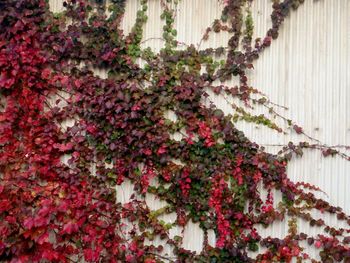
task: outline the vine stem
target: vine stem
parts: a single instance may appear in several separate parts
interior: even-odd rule
[[[290,122],[290,120],[285,117],[277,112],[272,108],[271,108],[264,104],[261,104],[266,108],[270,110],[268,111],[270,111],[277,116],[287,122]],[[299,132],[309,139],[313,141],[315,141],[319,143],[321,143],[321,141],[315,138],[314,138],[307,134],[303,131]],[[291,127],[294,124],[296,123],[292,123],[293,124],[289,126]]]
[[[172,257],[168,257],[164,256],[151,252],[146,252],[145,254],[153,255],[154,256],[165,260],[169,260],[167,261],[170,262],[174,263],[177,261],[172,260]]]
[[[143,44],[149,41],[154,40],[159,40],[164,42],[165,40],[163,38],[157,37],[153,37],[146,39],[140,42],[140,44]],[[184,46],[188,47],[191,46],[185,43],[185,42],[177,41],[177,43]]]
[[[338,145],[333,146],[329,146],[324,144],[310,144],[306,146],[306,145],[301,146],[301,148],[313,149],[324,150],[332,149],[336,148],[340,148]],[[338,155],[346,160],[350,161],[350,155],[348,155],[345,153],[337,151],[335,154]],[[284,144],[259,144],[262,146],[281,147],[288,147],[288,145]],[[288,148],[281,151],[280,154],[287,152],[292,149]],[[342,148],[344,147],[348,148],[348,146],[341,145],[341,149]]]

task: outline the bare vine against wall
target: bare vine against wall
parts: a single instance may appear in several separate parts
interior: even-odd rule
[[[297,124],[277,113],[274,108],[279,107],[258,90],[250,86],[247,73],[253,70],[253,63],[278,36],[279,30],[289,13],[297,9],[305,0],[273,0],[272,26],[262,38],[253,39],[253,24],[250,6],[253,0],[225,0],[217,3],[224,5],[221,19],[215,20],[202,37],[203,42],[219,31],[226,31],[232,35],[225,47],[203,49],[177,42],[173,23],[177,0],[160,0],[162,9],[164,47],[157,53],[148,48],[141,48],[148,1],[142,0],[135,24],[130,34],[124,35],[120,25],[125,9],[125,0],[112,0],[107,3],[101,0],[68,0],[63,2],[64,12],[52,13],[46,0],[2,0],[0,4],[0,179],[0,262],[284,262],[314,260],[304,251],[305,245],[319,249],[322,262],[350,262],[349,229],[329,227],[322,219],[313,218],[309,212],[314,209],[336,215],[338,220],[350,223],[350,218],[342,209],[316,197],[310,190],[320,191],[318,187],[302,182],[294,183],[287,177],[286,168],[295,155],[302,156],[304,149],[319,149],[324,156],[337,155],[349,160],[348,156],[311,138]],[[265,107],[287,123],[291,131],[307,136],[313,143],[288,144],[276,155],[265,152],[263,148],[248,139],[235,126],[235,122],[241,120],[266,126],[279,132],[285,132],[273,120],[263,115],[253,116],[248,110],[256,105]],[[168,233],[171,228],[185,226],[189,220],[199,223],[205,234],[202,253],[196,253],[182,248],[182,236],[173,237]],[[284,219],[290,217],[288,235],[281,239],[261,236],[256,227],[260,225],[267,226]],[[209,98],[208,91],[238,100],[240,104],[231,103],[235,113],[227,116],[212,103],[205,104],[204,100]],[[127,204],[116,202],[114,186],[123,184],[126,179],[133,181],[135,193]],[[325,232],[313,237],[298,231],[296,220],[301,218],[312,226],[322,226]],[[166,207],[152,212],[142,197],[148,192],[167,202]],[[144,242],[159,237],[173,249],[174,257],[163,254],[163,247]],[[159,220],[159,215],[176,212],[177,220],[172,224]],[[207,236],[208,230],[215,230],[216,246],[209,245]],[[108,78],[104,79],[94,74],[93,69],[108,70]],[[282,193],[283,201],[274,206],[274,189]],[[228,86],[223,83],[234,77],[239,78],[239,86]],[[254,259],[248,255],[248,251],[257,251],[260,247],[261,251]],[[68,120],[76,120],[71,127],[64,128],[62,124]],[[168,111],[176,115],[176,122],[166,118]],[[261,184],[267,191],[267,199],[258,190]],[[175,140],[174,133],[180,133],[183,139]],[[62,160],[62,155],[69,156],[67,163]],[[155,178],[158,184],[150,184]]]

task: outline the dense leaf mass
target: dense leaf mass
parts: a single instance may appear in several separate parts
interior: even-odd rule
[[[130,34],[125,36],[120,26],[125,6],[125,0],[104,1],[70,0],[63,2],[64,12],[52,13],[46,0],[2,0],[0,4],[0,91],[1,95],[0,132],[0,262],[289,262],[294,258],[300,262],[310,258],[304,250],[305,243],[318,249],[323,262],[350,261],[348,230],[331,228],[321,219],[314,219],[309,212],[313,209],[337,215],[338,220],[350,223],[350,219],[340,208],[332,206],[309,191],[320,189],[305,183],[294,183],[287,178],[286,167],[293,154],[301,155],[303,148],[320,148],[325,155],[339,154],[336,150],[306,143],[298,145],[289,144],[280,156],[267,153],[258,145],[249,140],[235,126],[234,121],[241,120],[253,122],[281,132],[279,127],[266,117],[250,115],[245,109],[256,103],[270,108],[270,101],[257,90],[248,85],[247,72],[253,68],[253,61],[277,38],[279,28],[292,9],[296,9],[304,0],[273,1],[272,27],[263,38],[252,40],[253,23],[249,8],[252,0],[225,0],[221,19],[206,30],[202,40],[208,39],[213,32],[227,31],[232,35],[226,47],[202,50],[176,42],[173,2],[160,0],[162,9],[164,47],[157,53],[148,48],[141,48],[143,26],[146,22],[147,0],[142,0],[135,24]],[[202,253],[196,253],[182,248],[182,236],[170,236],[169,228],[185,226],[189,220],[198,222],[205,234]],[[269,226],[289,215],[289,234],[283,239],[259,236],[257,225]],[[210,92],[242,101],[245,107],[234,105],[235,115],[227,115],[208,101]],[[130,201],[124,204],[116,202],[115,185],[122,185],[126,181],[131,181],[135,192]],[[308,221],[311,226],[322,226],[327,233],[313,237],[297,231],[296,219]],[[168,205],[153,212],[144,201],[145,194],[154,194]],[[147,242],[159,236],[171,249],[174,256],[165,256],[163,247]],[[175,212],[177,216],[175,223],[164,223],[159,216]],[[216,246],[209,245],[207,235],[209,230],[215,230]],[[239,86],[229,87],[222,83],[236,76],[239,80]],[[275,191],[282,192],[283,200],[278,205],[273,202]],[[285,120],[298,133],[304,133],[303,129],[291,121]],[[95,74],[96,70],[108,70],[108,77],[102,78]],[[267,197],[260,195],[261,186],[267,191]],[[168,119],[169,112],[177,116],[175,121]],[[248,252],[260,249],[254,258]]]

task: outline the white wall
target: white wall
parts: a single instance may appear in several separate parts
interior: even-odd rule
[[[305,0],[305,3],[288,17],[281,29],[279,37],[254,65],[255,69],[250,74],[250,84],[269,96],[273,102],[286,106],[289,110],[278,109],[281,114],[297,122],[310,135],[329,145],[345,144],[350,146],[350,0]],[[317,185],[329,195],[319,194],[334,205],[343,207],[350,215],[350,162],[338,157],[323,158],[319,151],[309,151],[300,159],[293,159],[288,168],[288,174],[294,180],[300,180]],[[177,10],[176,28],[178,32],[178,40],[190,44],[198,44],[205,30],[215,18],[220,18],[222,7],[217,0],[181,0]],[[294,133],[285,135],[276,133],[266,128],[240,122],[239,126],[250,139],[260,144],[285,144],[291,141],[304,141],[308,139]],[[271,1],[263,0],[255,0],[252,9],[256,36],[264,36],[270,25]],[[148,21],[145,30],[144,40],[152,38],[161,38],[163,21],[160,20],[160,0],[149,0]],[[186,228],[184,246],[189,249],[201,251],[201,230],[192,224]],[[138,0],[128,0],[123,25],[125,32],[129,32],[136,18],[136,12],[140,6]],[[227,33],[211,34],[208,41],[201,44],[201,48],[225,46],[229,37]],[[287,233],[287,223],[276,225],[271,229],[261,231],[266,235],[282,237]],[[125,185],[117,189],[119,201],[125,201],[130,193],[130,186]],[[155,51],[160,49],[163,42],[158,39],[152,39],[142,43],[144,47],[150,46]],[[230,108],[223,99],[212,97],[216,104],[226,112],[230,112]],[[51,9],[58,12],[61,8],[62,0],[50,0]],[[307,225],[299,224],[300,231],[312,234],[318,233],[316,229],[309,230]],[[158,208],[163,205],[149,197],[148,202],[151,207]],[[268,151],[277,152],[279,147],[267,147]],[[335,224],[336,220],[328,217],[326,221]],[[168,216],[167,220],[175,220],[175,217]],[[213,235],[210,242],[215,243]],[[174,230],[178,235],[181,230]],[[260,108],[255,112],[261,112]]]

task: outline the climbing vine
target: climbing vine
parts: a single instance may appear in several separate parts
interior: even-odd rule
[[[101,0],[67,0],[63,2],[64,12],[56,13],[50,12],[48,0],[5,0],[0,2],[0,202],[0,262],[290,262],[293,258],[300,262],[308,259],[316,263],[305,251],[305,245],[319,249],[322,262],[350,262],[349,229],[329,227],[324,220],[311,216],[311,209],[336,215],[337,219],[350,225],[350,218],[342,210],[317,197],[312,191],[321,191],[317,187],[302,182],[294,183],[287,176],[286,167],[294,155],[302,155],[303,149],[319,149],[324,156],[335,155],[350,159],[344,154],[313,139],[314,143],[287,144],[277,155],[270,154],[257,144],[249,140],[236,128],[235,123],[240,120],[266,126],[278,132],[286,132],[271,119],[263,115],[252,115],[249,110],[256,104],[264,107],[287,123],[289,130],[310,137],[296,123],[278,114],[269,98],[249,84],[247,73],[253,69],[253,63],[278,35],[279,30],[286,17],[305,0],[272,0],[272,26],[262,38],[253,39],[254,25],[250,8],[252,0],[231,0],[219,1],[223,6],[222,16],[206,30],[201,42],[205,41],[217,32],[226,31],[231,35],[226,47],[204,49],[178,42],[174,26],[177,1],[161,0],[164,47],[158,52],[142,47],[144,26],[147,21],[148,0],[141,0],[135,23],[130,33],[126,36],[120,27],[126,4],[126,0],[111,0],[108,4]],[[170,235],[171,228],[184,227],[191,220],[198,223],[205,233],[202,253],[185,250],[182,245],[183,237]],[[260,236],[257,226],[269,226],[288,217],[289,233],[283,239]],[[132,182],[135,193],[127,203],[116,202],[115,186],[124,184],[127,180]],[[206,103],[210,92],[224,97],[232,106],[235,114],[225,114],[212,103]],[[298,230],[297,219],[323,228],[325,233],[310,237]],[[155,195],[168,204],[159,210],[151,210],[143,199],[147,193]],[[173,256],[165,255],[163,246],[151,244],[157,236],[171,248]],[[175,223],[165,223],[160,216],[176,212]],[[216,233],[216,244],[212,247],[208,241],[208,230]],[[235,76],[240,83],[233,87],[223,84]],[[276,191],[282,193],[282,201],[276,204],[273,197]],[[96,69],[107,71],[109,75],[104,78],[95,74]],[[268,192],[266,197],[259,192],[261,186]],[[168,113],[176,115],[176,120],[169,119]],[[258,251],[253,258],[250,251]],[[231,98],[242,103],[233,103]]]

